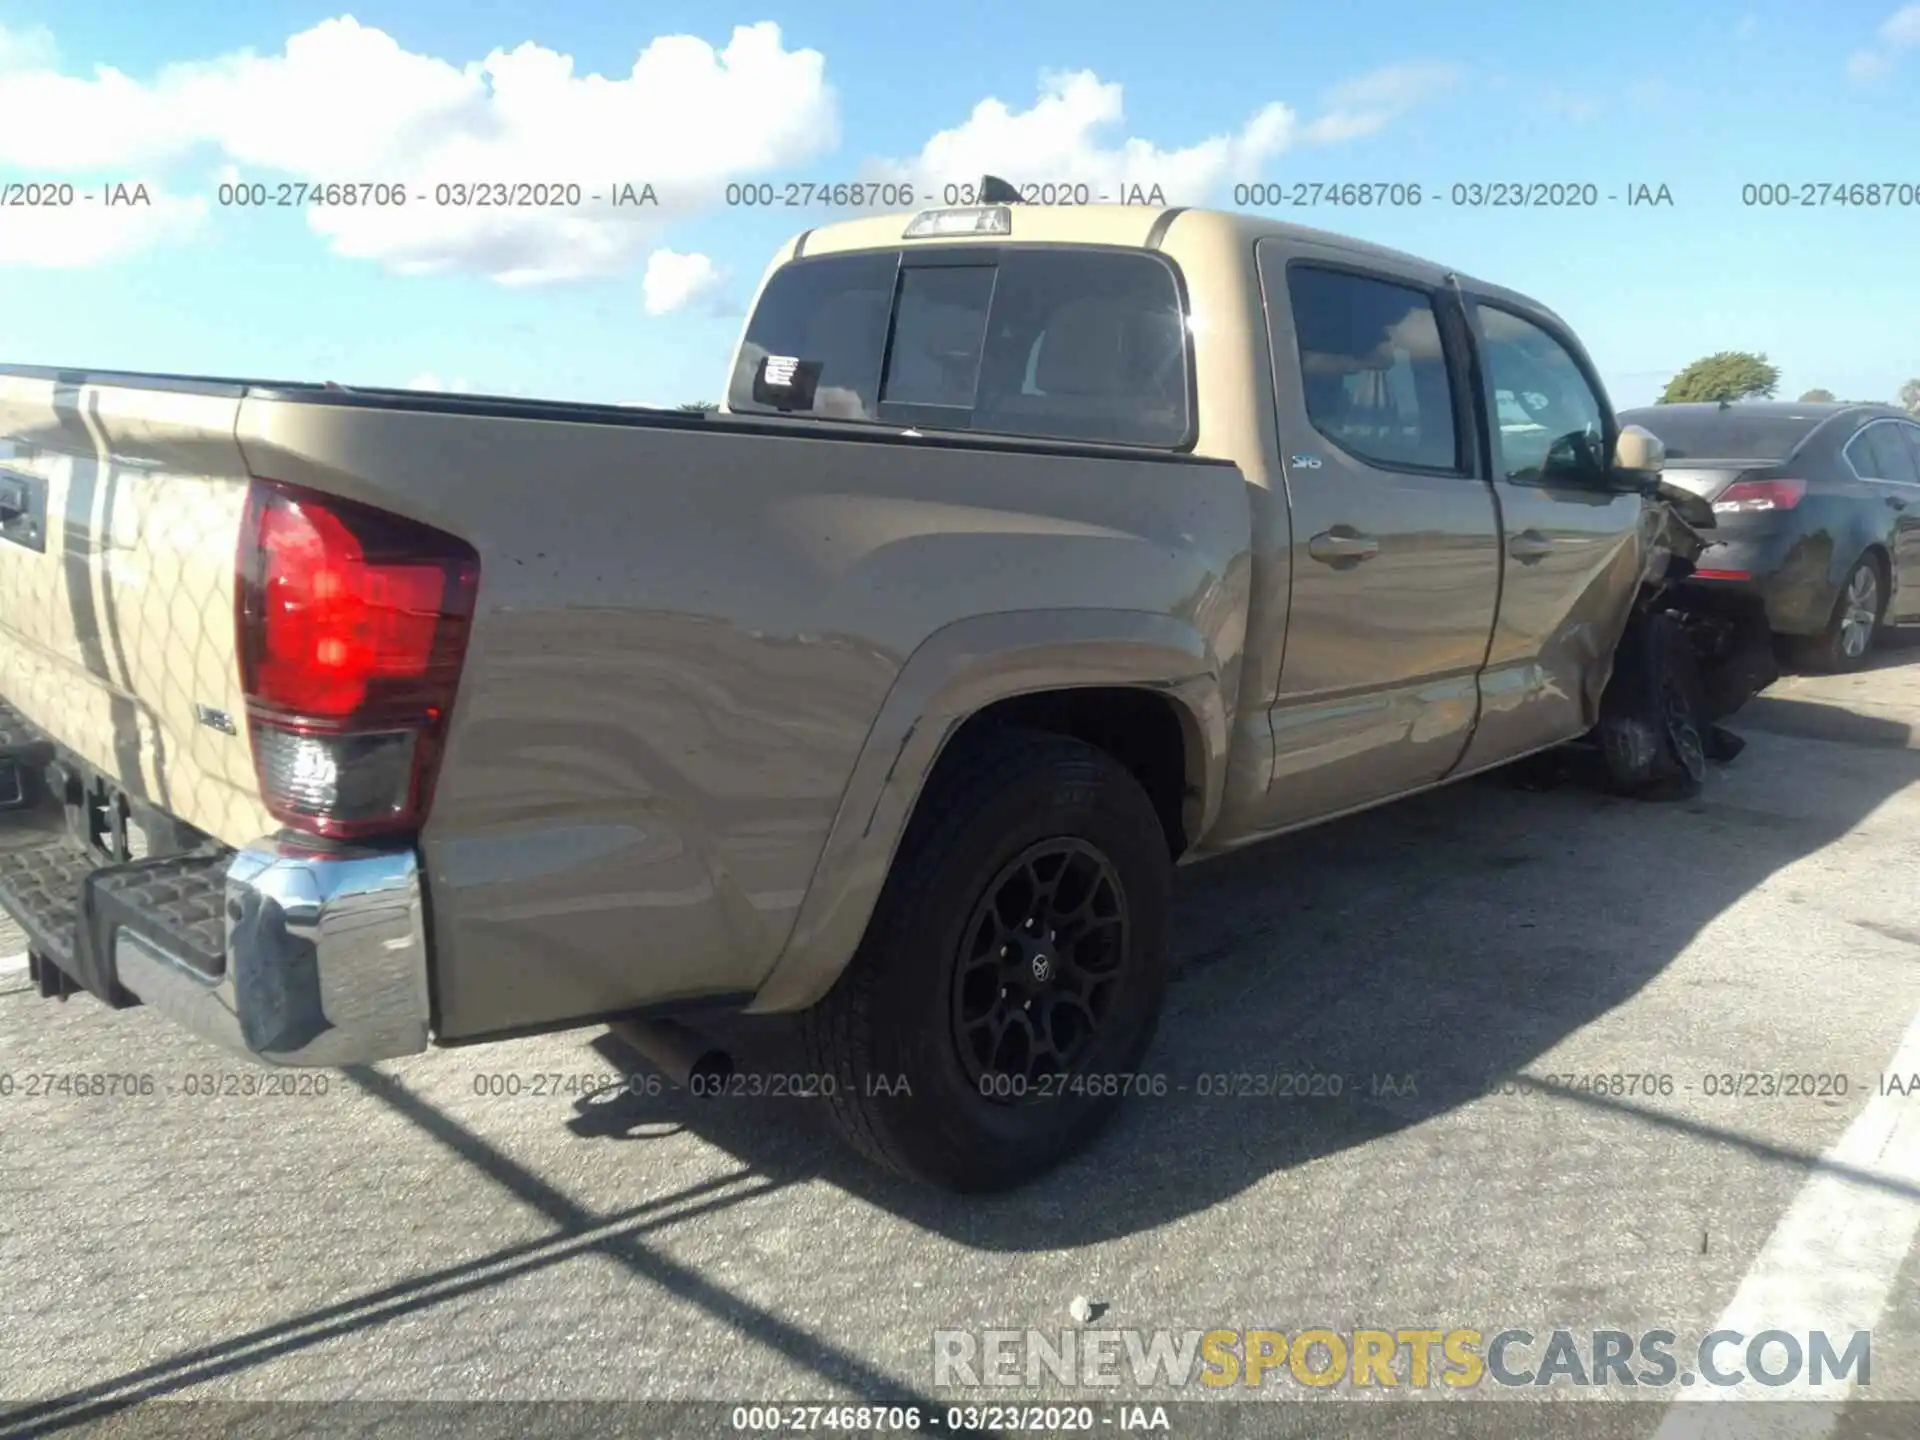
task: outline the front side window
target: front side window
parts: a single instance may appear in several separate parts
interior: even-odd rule
[[[1602,403],[1569,350],[1545,330],[1509,311],[1481,303],[1477,308],[1497,470],[1509,483],[1542,484],[1557,478],[1589,478],[1605,471],[1605,421]]]
[[[1187,331],[1175,274],[1167,262],[1148,253],[1087,248],[982,247],[952,263],[935,263],[909,249],[794,261],[772,277],[749,325],[730,388],[729,403],[738,412],[765,411],[752,399],[753,377],[762,357],[772,354],[823,363],[813,415],[1020,436],[1174,448],[1189,442],[1191,425]]]
[[[1295,263],[1287,268],[1287,284],[1307,414],[1315,429],[1358,458],[1391,467],[1457,470],[1459,458],[1451,387],[1438,319],[1430,295],[1421,289],[1342,271]]]

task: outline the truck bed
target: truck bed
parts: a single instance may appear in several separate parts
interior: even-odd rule
[[[248,493],[258,477],[376,508],[460,538],[479,556],[478,599],[429,819],[416,838],[433,938],[434,1032],[465,1039],[630,1011],[644,1004],[750,997],[781,955],[887,701],[919,652],[960,666],[965,625],[1002,615],[1144,614],[1193,652],[1193,668],[1236,679],[1250,528],[1244,480],[1231,463],[1126,447],[893,430],[865,425],[255,380],[0,365],[0,472],[33,493],[41,546],[0,540],[0,699],[129,798],[228,848],[280,833],[256,779],[236,651],[234,558]]]

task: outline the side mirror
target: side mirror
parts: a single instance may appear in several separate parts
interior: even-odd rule
[[[1613,468],[1639,475],[1656,476],[1663,471],[1666,456],[1663,442],[1652,432],[1640,426],[1631,424],[1623,427],[1616,443]]]

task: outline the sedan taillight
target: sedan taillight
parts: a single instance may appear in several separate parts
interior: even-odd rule
[[[1806,481],[1798,479],[1773,479],[1737,482],[1720,493],[1712,503],[1713,512],[1720,514],[1742,514],[1794,509],[1803,497],[1806,489]]]

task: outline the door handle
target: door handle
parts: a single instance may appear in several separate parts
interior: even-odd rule
[[[1892,495],[1885,497],[1888,504],[1897,510],[1903,510],[1908,507],[1910,502],[1904,497]]]
[[[1534,563],[1552,553],[1556,547],[1555,541],[1536,530],[1529,529],[1514,536],[1508,546],[1508,552],[1511,557],[1523,563]]]
[[[1351,526],[1336,526],[1311,538],[1307,552],[1314,559],[1338,568],[1349,568],[1378,554],[1379,545],[1376,539],[1353,530]]]

